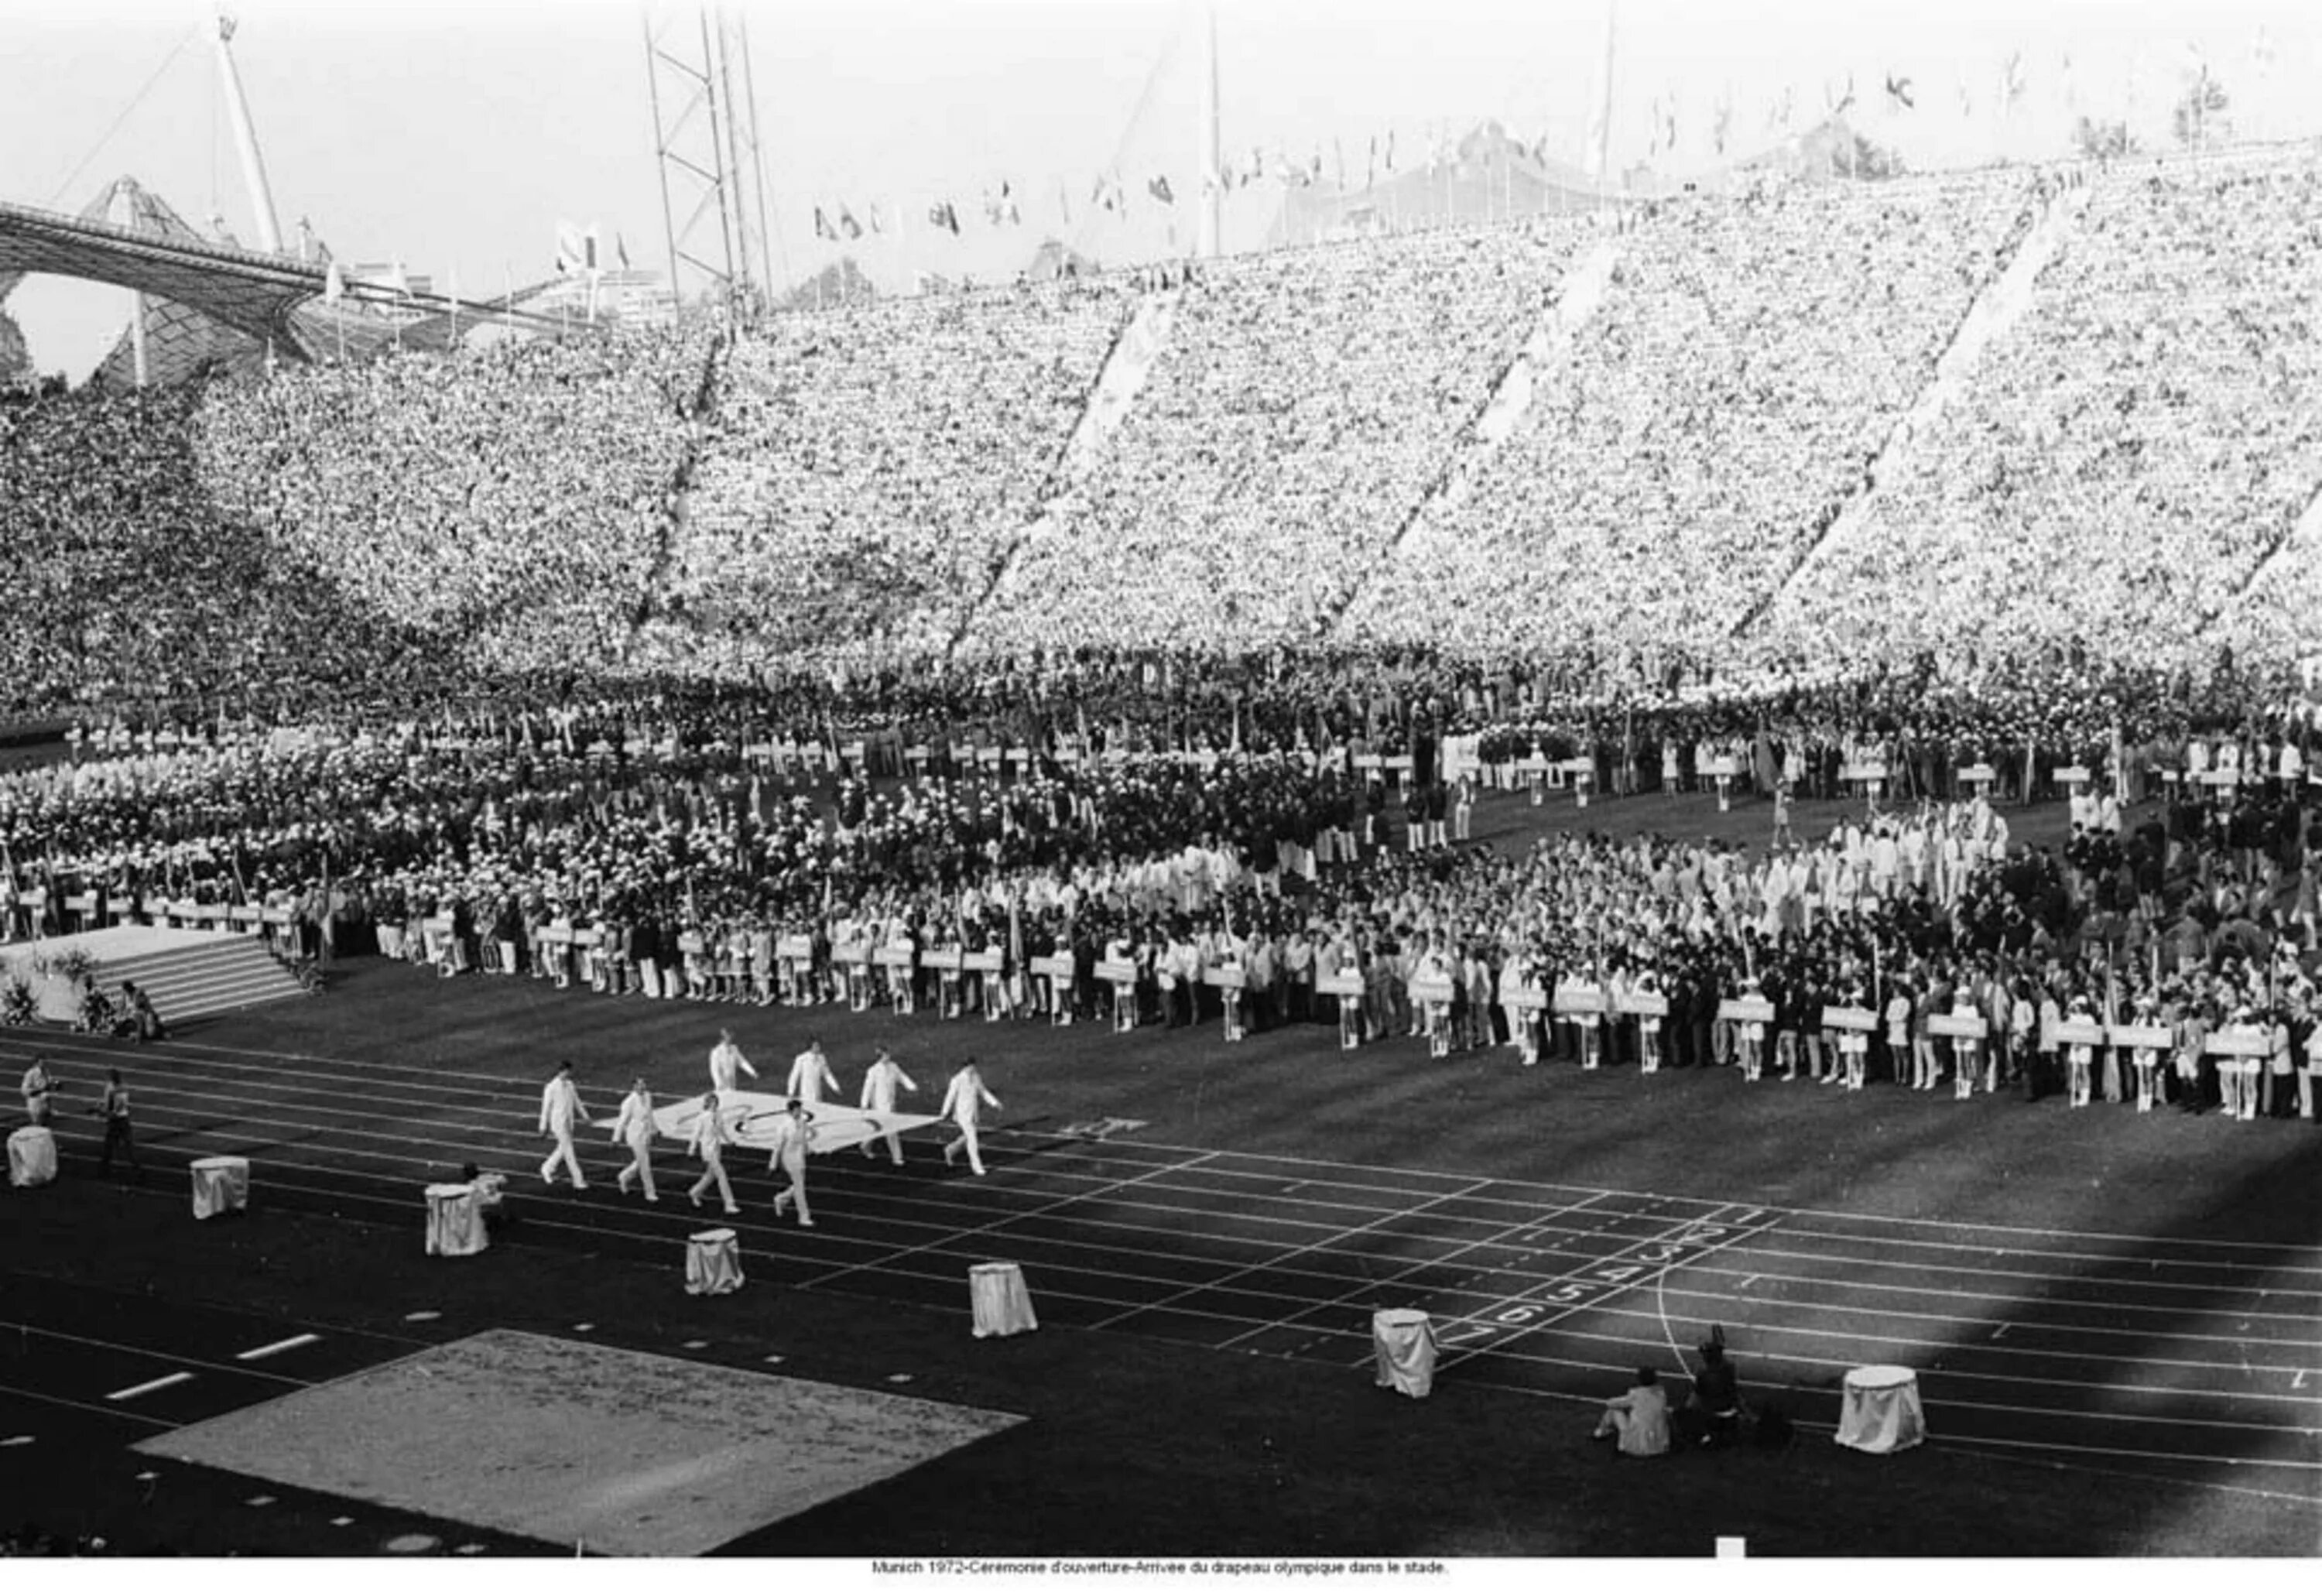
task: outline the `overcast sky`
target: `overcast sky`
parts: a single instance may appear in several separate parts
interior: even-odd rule
[[[859,0],[813,5],[760,1],[745,5],[779,280],[801,278],[839,252],[813,235],[813,209],[883,210],[890,233],[849,247],[883,286],[907,286],[918,269],[1000,278],[1053,234],[1109,264],[1191,247],[1198,184],[1199,0]],[[692,11],[585,0],[425,0],[358,8],[245,0],[233,45],[287,240],[305,215],[342,261],[394,260],[477,296],[548,275],[559,221],[596,222],[640,267],[667,264],[644,42],[649,14],[688,23]],[[1729,104],[1733,153],[1776,141],[1784,94],[1803,127],[1851,75],[1864,125],[1923,167],[2059,150],[2071,109],[2135,117],[2153,142],[2197,55],[2233,95],[2243,130],[2268,136],[2322,134],[2322,6],[2289,0],[1977,0],[1890,6],[1857,0],[1616,0],[1613,165],[1648,159],[1657,100],[1674,107],[1678,168],[1709,164],[1718,107]],[[1390,132],[1401,169],[1486,117],[1577,163],[1604,55],[1605,0],[1217,0],[1222,140],[1230,162],[1246,167],[1253,147],[1357,184]],[[0,0],[0,198],[77,211],[113,178],[132,174],[205,233],[215,211],[246,245],[258,236],[219,92],[211,6],[185,0]],[[84,373],[127,317],[122,291],[33,278],[9,301],[43,369]],[[1225,218],[1229,249],[1258,244],[1282,190],[1271,180],[1235,192]],[[1005,179],[1018,196],[1021,227],[987,228],[983,202]],[[1129,205],[1125,221],[1090,204],[1098,178],[1117,171]],[[2019,53],[2023,94],[2012,118],[1997,115],[2007,61]],[[956,205],[966,238],[936,234],[924,213],[944,198]],[[1884,91],[1888,74],[1909,80],[1915,108],[1904,113]],[[1174,208],[1147,196],[1154,175],[1169,177]]]

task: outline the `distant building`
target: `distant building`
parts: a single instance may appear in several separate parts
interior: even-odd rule
[[[1266,247],[1277,248],[1447,227],[1476,226],[1524,216],[1583,213],[1630,198],[1618,184],[1598,184],[1580,170],[1515,141],[1497,121],[1486,121],[1439,157],[1421,157],[1400,170],[1371,172],[1362,184],[1341,187],[1312,180],[1287,189]]]
[[[663,274],[657,270],[614,269],[562,275],[522,299],[523,309],[536,315],[650,325],[674,320],[679,304]]]

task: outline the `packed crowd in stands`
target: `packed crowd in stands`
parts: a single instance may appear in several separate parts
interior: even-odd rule
[[[20,713],[93,704],[164,722],[155,705],[312,711],[337,698],[555,699],[567,679],[756,680],[792,670],[935,680],[938,695],[1056,656],[1152,645],[1211,675],[1218,660],[1286,650],[1343,675],[1394,674],[1412,644],[1440,674],[1424,697],[1457,697],[1456,672],[1555,683],[1533,697],[1623,717],[1658,703],[1749,702],[1933,656],[1962,692],[2028,702],[2052,661],[2204,677],[2228,645],[2251,670],[2279,669],[2303,643],[2304,597],[2322,589],[2322,535],[2292,534],[2322,472],[2299,388],[2309,356],[2312,162],[2280,154],[2114,169],[2058,188],[2009,172],[1678,201],[1616,228],[1544,222],[1260,255],[1159,286],[1121,275],[791,315],[739,330],[696,321],[605,337],[279,371],[181,396],[88,396],[5,407],[0,476],[32,532],[1,554],[39,623],[9,630],[5,696]],[[1964,371],[1933,378],[1937,356],[2029,235],[2056,253]],[[1503,375],[1528,363],[1532,394],[1495,447],[1478,433]],[[1097,420],[1104,363],[1131,344],[1142,376]],[[1589,301],[1561,348],[1539,343],[1567,294]],[[1601,302],[1575,285],[1603,268]]]
[[[965,610],[992,583],[1016,533],[1032,521],[1130,306],[1119,286],[1102,280],[855,305],[813,316],[782,317],[737,336],[719,378],[714,422],[672,558],[654,604],[671,624],[648,629],[683,657],[695,634],[740,639],[743,656],[754,661],[801,651],[840,655],[857,641],[872,652],[920,656],[941,652],[965,622]]]
[[[1348,617],[1348,631],[1367,638],[1470,640],[1476,651],[1563,643],[1705,650],[1725,643],[1759,602],[1770,596],[1862,482],[1888,433],[1923,389],[1970,304],[1996,276],[2030,218],[2025,186],[1990,177],[1781,190],[1740,202],[1704,197],[1671,206],[1623,234],[1609,290],[1562,359],[1550,360],[1514,433],[1482,461],[1469,491],[1436,501]]]
[[[93,704],[139,714],[156,705],[206,700],[256,682],[332,682],[398,662],[394,634],[340,604],[311,567],[217,514],[203,492],[187,432],[201,397],[187,389],[119,396],[87,393],[0,406],[0,571],[9,596],[9,624],[0,629],[0,714],[34,714]]]
[[[1851,538],[1827,550],[1766,620],[1769,632],[1833,654],[1963,644],[2005,658],[2067,636],[2107,657],[2177,664],[2212,653],[2221,637],[2269,652],[2313,645],[2312,612],[2274,611],[2268,637],[2237,616],[2244,584],[2285,540],[2322,487],[2322,417],[2309,399],[2322,378],[2313,270],[2322,253],[2322,176],[2310,162],[2270,160],[2117,170],[2088,188],[2086,206],[2017,320],[1997,334],[1955,396],[1880,486]],[[2311,546],[2279,573],[2315,570]]]
[[[1438,479],[1453,441],[1479,408],[1539,316],[1585,230],[1570,223],[1542,223],[1413,238],[1390,250],[1345,243],[1215,264],[1182,292],[1165,351],[1152,363],[1129,417],[1078,478],[1042,537],[1028,543],[977,619],[978,635],[1000,649],[1089,643],[1226,648],[1312,639],[1335,615]]]
[[[395,626],[443,640],[448,663],[592,670],[619,656],[666,557],[693,451],[716,335],[690,322],[676,329],[574,342],[511,342],[454,357],[409,352],[352,366],[304,367],[213,388],[192,422],[197,470],[220,520],[254,534],[288,560],[323,572],[345,603]],[[337,640],[311,635],[307,647],[331,649]]]

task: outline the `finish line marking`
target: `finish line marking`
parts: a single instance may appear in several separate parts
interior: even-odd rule
[[[237,1361],[248,1362],[260,1360],[280,1353],[319,1342],[322,1338],[318,1334],[307,1333],[235,1354]]]
[[[192,1373],[181,1371],[137,1385],[109,1393],[105,1400],[112,1401],[123,1401],[184,1382],[189,1382],[197,1378]]]

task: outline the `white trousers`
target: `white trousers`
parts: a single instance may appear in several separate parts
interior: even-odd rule
[[[788,1176],[789,1184],[773,1199],[774,1213],[779,1217],[789,1204],[795,1202],[801,1226],[810,1226],[812,1222],[806,1190],[805,1171],[802,1164],[778,1163],[774,1165]]]
[[[737,1209],[730,1184],[722,1164],[722,1154],[706,1159],[703,1173],[690,1190],[689,1196],[695,1204],[714,1186],[722,1198],[725,1208],[729,1213]]]
[[[980,1150],[976,1126],[973,1123],[958,1125],[959,1135],[946,1145],[944,1156],[948,1164],[962,1149],[965,1150],[971,1168],[978,1175],[985,1174],[985,1171],[980,1158]]]
[[[628,1143],[633,1160],[618,1173],[617,1183],[625,1192],[633,1180],[640,1181],[647,1199],[658,1200],[651,1157],[651,1143],[649,1139],[640,1139]]]
[[[553,1184],[553,1172],[561,1162],[568,1171],[571,1183],[577,1189],[586,1189],[587,1181],[578,1161],[571,1128],[567,1126],[553,1130],[556,1146],[541,1168],[541,1176],[544,1182]]]
[[[882,1136],[873,1136],[860,1144],[863,1154],[867,1160],[874,1156],[873,1149],[876,1143],[883,1139],[887,1146],[891,1163],[900,1168],[904,1163],[898,1133],[890,1130]],[[875,1113],[890,1113],[892,1109],[874,1109]]]

